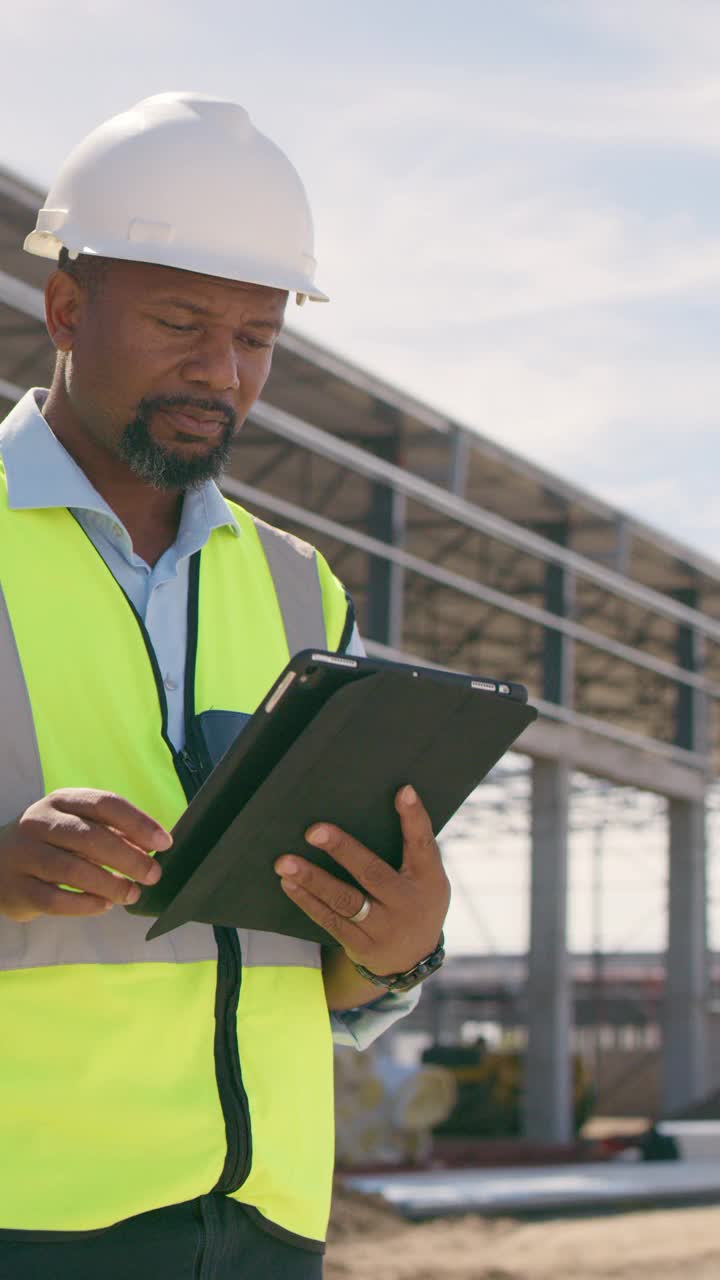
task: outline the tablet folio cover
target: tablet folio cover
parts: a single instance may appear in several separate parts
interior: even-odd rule
[[[323,820],[340,826],[397,868],[402,861],[402,836],[393,798],[401,785],[412,782],[429,812],[436,834],[537,714],[531,706],[458,684],[413,677],[411,673],[390,671],[371,675],[336,691],[295,741],[150,929],[150,939],[191,920],[281,933],[325,943],[334,941],[284,894],[272,865],[282,853],[298,853],[346,881],[353,878],[328,855],[306,843],[303,832],[312,824]]]

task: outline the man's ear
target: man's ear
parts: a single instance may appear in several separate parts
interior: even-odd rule
[[[70,352],[72,348],[85,299],[80,285],[65,271],[57,269],[50,274],[45,286],[45,322],[50,339],[58,352]]]

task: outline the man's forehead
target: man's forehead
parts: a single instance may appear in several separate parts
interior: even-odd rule
[[[226,306],[235,301],[239,304],[249,302],[262,305],[264,311],[282,313],[288,296],[286,291],[252,283],[232,280],[154,264],[114,260],[123,284],[130,290],[140,289],[146,296],[158,299],[166,296],[176,301],[183,300],[209,310],[216,306]]]

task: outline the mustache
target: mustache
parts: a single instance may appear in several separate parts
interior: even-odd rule
[[[232,407],[221,401],[210,398],[192,398],[182,395],[174,396],[150,397],[143,398],[138,405],[137,416],[147,423],[155,412],[166,410],[195,410],[216,415],[223,418],[226,432],[234,433],[237,426],[237,415]]]

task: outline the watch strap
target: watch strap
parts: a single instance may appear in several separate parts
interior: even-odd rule
[[[353,961],[354,967],[363,978],[377,986],[391,992],[403,992],[411,989],[423,981],[439,969],[445,960],[444,935],[441,931],[439,942],[434,950],[410,969],[404,972],[387,975],[377,975],[373,973],[364,966]]]

